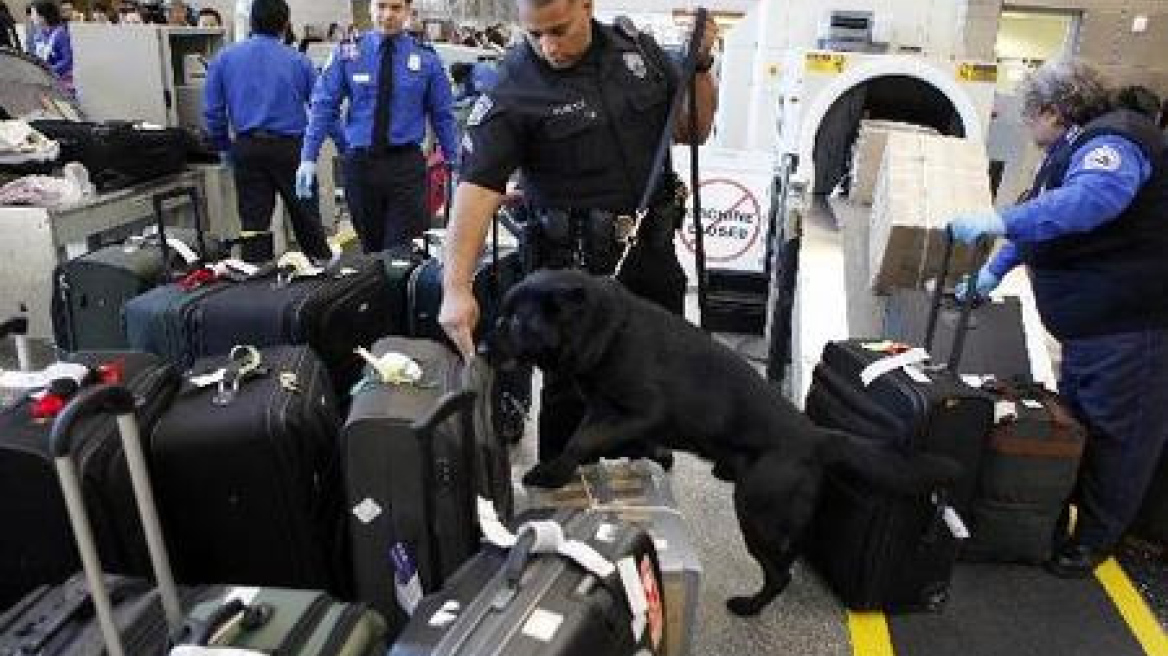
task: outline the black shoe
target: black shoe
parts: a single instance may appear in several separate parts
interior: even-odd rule
[[[1057,577],[1070,579],[1077,578],[1085,578],[1091,576],[1098,565],[1107,559],[1110,555],[1108,551],[1073,542],[1069,542],[1045,564],[1046,571]]]

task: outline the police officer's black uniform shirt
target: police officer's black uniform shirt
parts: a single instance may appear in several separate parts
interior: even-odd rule
[[[660,140],[677,75],[669,58],[651,38],[631,35],[594,21],[592,45],[580,62],[568,69],[556,70],[539,58],[528,42],[512,49],[502,64],[499,84],[487,95],[482,96],[468,120],[468,131],[463,143],[462,180],[503,193],[513,171],[521,170],[526,197],[533,206],[560,209],[598,209],[624,211],[635,209],[649,177],[653,157]]]

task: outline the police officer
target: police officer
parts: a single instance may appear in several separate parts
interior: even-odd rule
[[[1060,391],[1090,433],[1079,476],[1078,519],[1073,532],[1046,566],[1049,572],[1064,577],[1088,576],[1111,552],[1134,517],[1168,436],[1168,152],[1158,128],[1146,117],[1126,109],[1108,111],[1106,91],[1094,69],[1075,61],[1049,63],[1032,74],[1022,86],[1023,116],[1037,144],[1047,149],[1047,156],[1025,201],[1000,213],[991,211],[954,217],[951,226],[957,238],[969,242],[986,235],[1003,236],[1009,241],[977,275],[977,291],[984,295],[995,289],[1004,275],[1019,264],[1027,265],[1043,324],[1062,344]]]
[[[466,357],[474,352],[472,332],[480,316],[470,283],[489,226],[513,172],[519,170],[532,219],[535,266],[580,267],[599,275],[612,273],[622,248],[619,240],[650,179],[652,162],[662,135],[674,90],[681,83],[671,61],[652,39],[633,30],[600,24],[592,19],[593,0],[518,0],[519,15],[527,41],[510,50],[501,64],[498,84],[479,100],[468,121],[461,178],[448,237],[441,324]],[[671,176],[663,176],[642,232],[643,239],[624,267],[621,280],[630,290],[679,314],[684,310],[685,278],[674,251],[674,234],[680,222],[678,188]],[[571,383],[544,371],[539,455],[542,462],[555,457],[580,421],[584,407]],[[716,29],[710,24],[701,52],[698,79],[698,134],[689,134],[690,119],[683,115],[673,136],[682,141],[706,139],[713,117],[717,89],[709,72]]]
[[[452,90],[442,64],[434,49],[403,32],[411,13],[409,0],[370,0],[370,12],[377,29],[337,48],[314,92],[310,122],[301,157],[302,161],[297,177],[299,189],[306,194],[315,178],[315,163],[324,137],[339,120],[341,101],[350,99],[345,130],[350,149],[345,162],[346,196],[356,230],[366,253],[409,243],[426,229],[424,202],[426,166],[420,145],[425,135],[425,119],[428,115],[448,164],[457,161],[457,125],[452,109]]]
[[[321,221],[315,190],[300,199],[295,192],[295,175],[299,163],[302,139],[307,123],[307,107],[316,78],[316,70],[307,58],[284,45],[280,40],[291,16],[285,0],[254,0],[251,13],[251,37],[227,48],[209,64],[205,90],[204,117],[211,140],[232,168],[237,189],[238,209],[243,230],[242,257],[248,262],[265,262],[274,259],[274,246],[270,226],[277,193],[288,208],[297,242],[306,255],[320,263],[330,261],[331,253]],[[230,140],[229,127],[237,134],[233,145]]]

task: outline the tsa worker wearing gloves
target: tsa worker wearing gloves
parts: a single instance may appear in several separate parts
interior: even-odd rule
[[[402,30],[410,15],[411,3],[406,0],[371,0],[370,13],[378,29],[337,47],[313,94],[311,116],[297,175],[297,189],[306,194],[315,178],[317,159],[324,136],[338,123],[343,99],[350,99],[345,131],[350,150],[345,162],[346,195],[357,234],[366,253],[410,243],[426,229],[424,202],[426,164],[421,148],[428,116],[448,163],[457,161],[457,126],[453,112],[451,86],[437,53]]]
[[[1163,136],[1148,118],[1129,110],[1108,111],[1107,92],[1095,71],[1079,62],[1055,62],[1036,70],[1021,86],[1024,117],[1037,145],[1047,148],[1047,156],[1026,199],[999,214],[992,212],[954,217],[951,226],[956,238],[969,243],[983,236],[1003,236],[1009,241],[978,274],[977,292],[988,294],[1014,266],[1027,265],[1044,326],[1062,343],[1060,391],[1090,433],[1079,476],[1078,519],[1071,536],[1057,548],[1046,569],[1062,577],[1087,576],[1108,557],[1135,516],[1168,436],[1168,156]]]
[[[209,64],[205,91],[204,116],[210,138],[234,173],[242,228],[242,256],[247,262],[262,263],[275,258],[273,238],[270,229],[277,193],[289,210],[294,234],[301,250],[318,264],[328,263],[332,255],[321,221],[315,188],[310,188],[302,199],[295,192],[296,175],[307,117],[308,104],[316,78],[315,68],[306,57],[283,44],[281,38],[289,22],[290,10],[285,0],[254,0],[250,16],[251,37],[226,49]],[[229,123],[236,135],[234,144],[230,142]]]

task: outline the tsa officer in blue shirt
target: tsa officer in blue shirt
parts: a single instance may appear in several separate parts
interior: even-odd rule
[[[330,261],[331,253],[321,221],[315,187],[299,198],[295,186],[303,135],[308,122],[308,104],[317,74],[310,60],[281,41],[291,15],[285,0],[254,0],[251,11],[251,37],[226,49],[208,65],[204,113],[206,125],[213,143],[234,171],[242,229],[242,257],[249,262],[267,262],[275,257],[270,225],[277,193],[288,209],[296,239],[305,254],[319,263]],[[229,129],[234,129],[235,141],[231,143]]]
[[[1006,237],[1007,243],[977,275],[977,292],[987,295],[1014,266],[1027,265],[1041,317],[1047,329],[1062,345],[1059,391],[1089,433],[1079,475],[1077,524],[1047,565],[1049,572],[1062,577],[1088,576],[1111,553],[1134,518],[1168,437],[1168,148],[1156,125],[1147,117],[1127,109],[1110,110],[1108,93],[1096,71],[1079,61],[1052,62],[1036,70],[1022,85],[1023,116],[1037,144],[1048,152],[1032,188],[1022,202],[1001,212],[981,212],[956,216],[950,225],[956,237],[967,242],[986,235]]]
[[[424,138],[427,116],[433,127],[447,162],[454,163],[458,156],[457,127],[452,108],[452,88],[437,52],[402,30],[410,15],[411,3],[407,0],[370,0],[370,13],[377,29],[337,48],[313,93],[310,122],[303,147],[297,179],[298,190],[307,194],[315,177],[315,164],[323,138],[339,121],[342,100],[350,100],[344,131],[350,148],[345,163],[346,197],[356,230],[366,253],[409,243],[426,229],[424,202],[426,165],[420,146]]]

